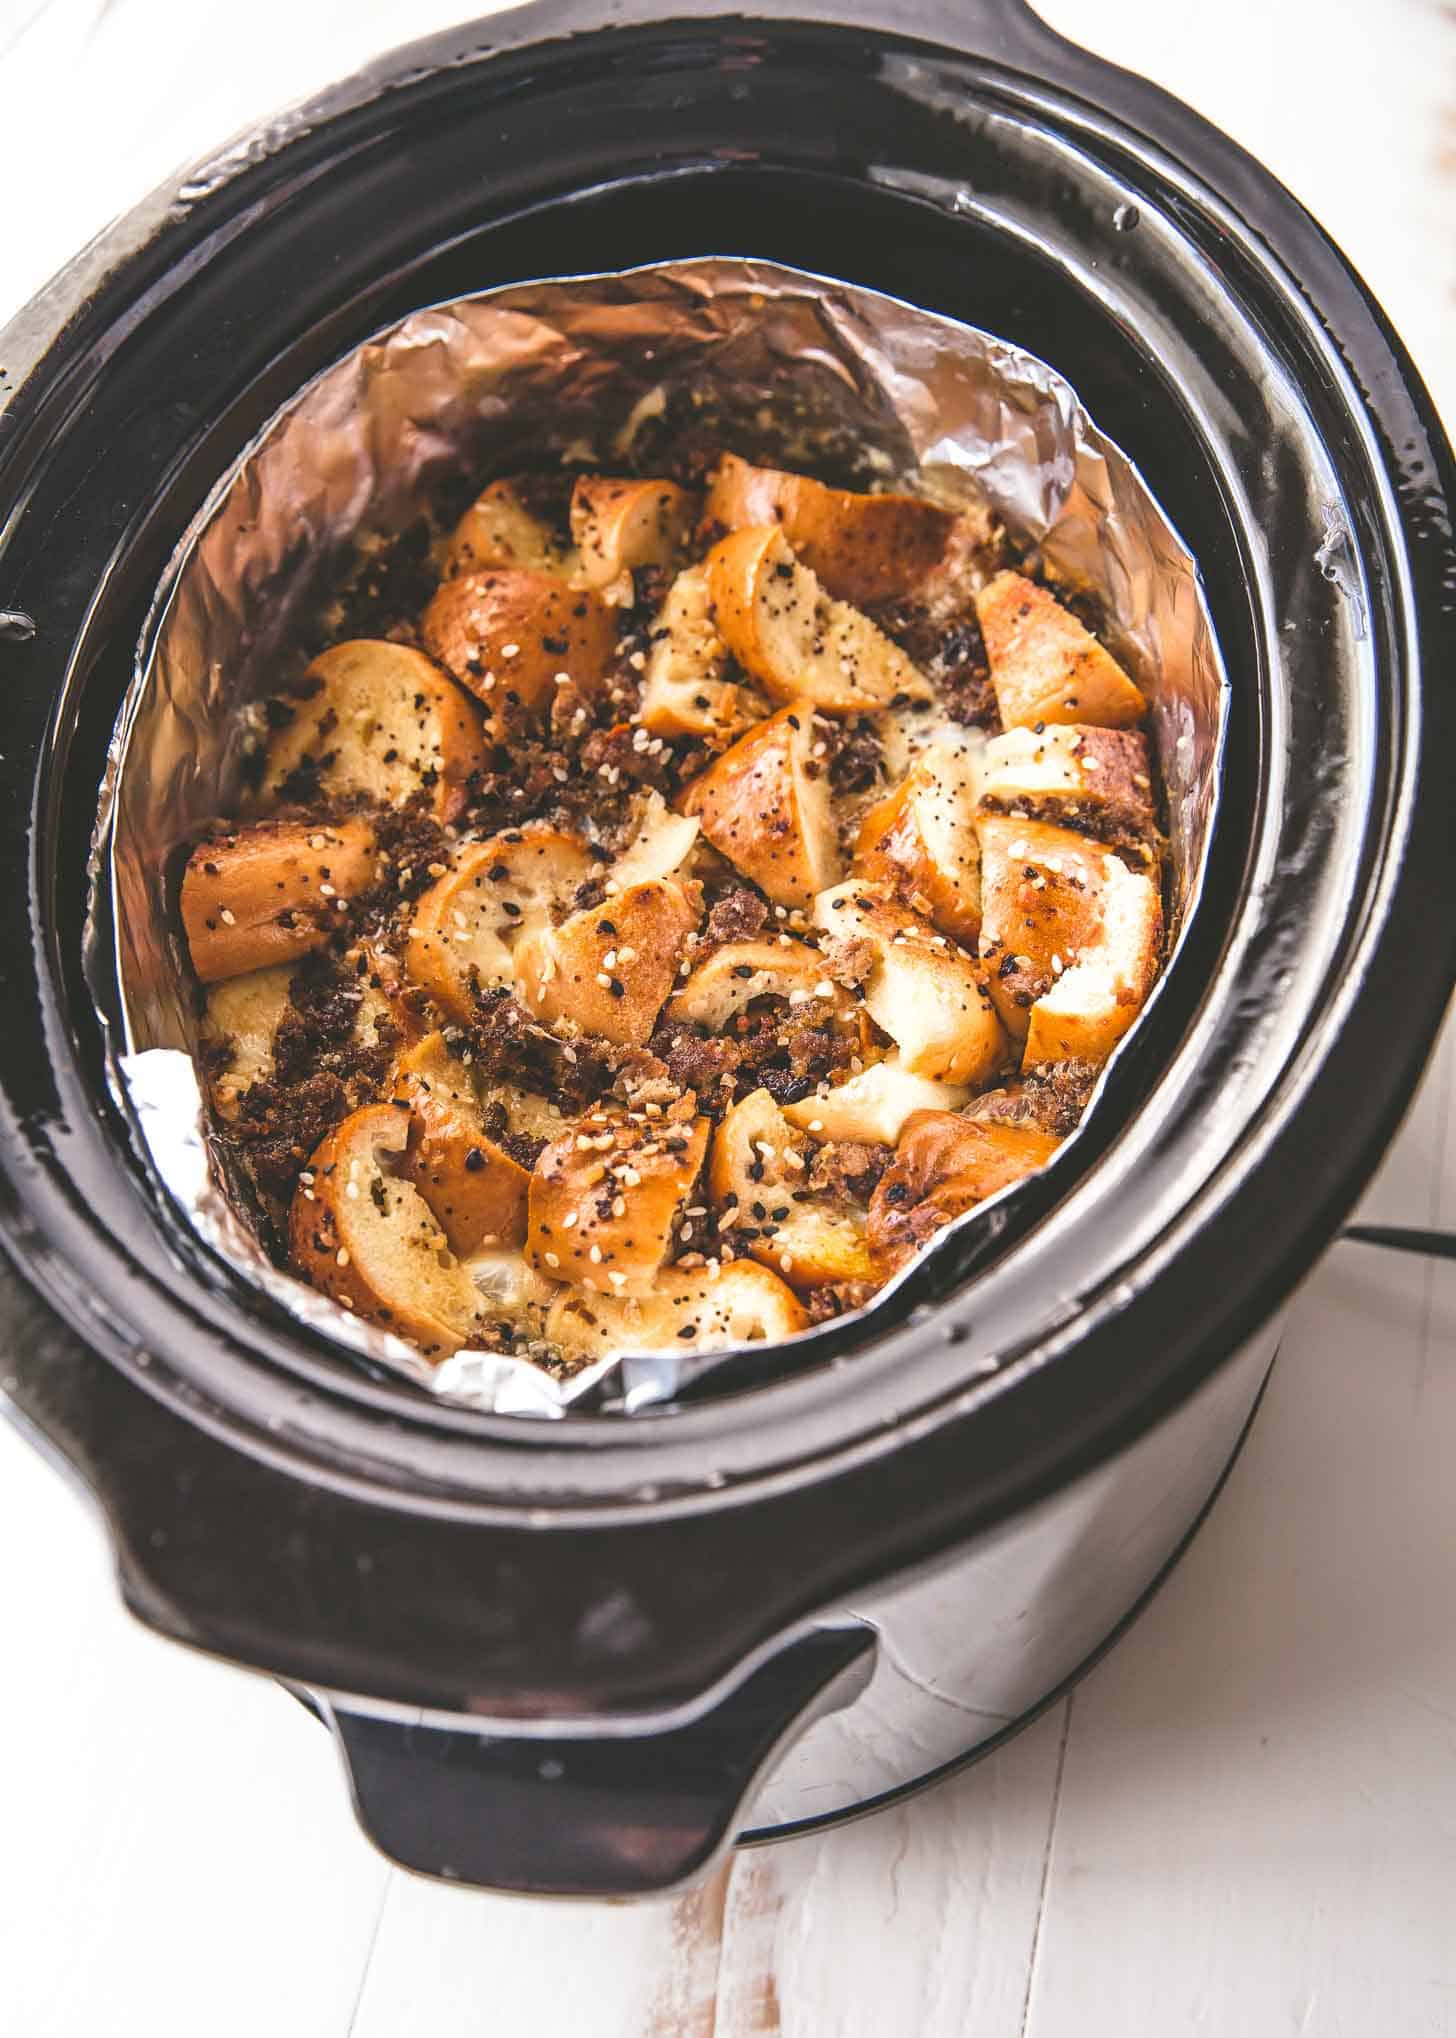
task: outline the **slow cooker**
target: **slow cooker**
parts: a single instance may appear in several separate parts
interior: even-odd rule
[[[232,145],[114,226],[0,335],[0,648],[7,707],[0,806],[5,1024],[0,1036],[0,1383],[12,1414],[74,1471],[105,1512],[128,1605],[158,1631],[286,1680],[334,1729],[365,1830],[405,1866],[496,1888],[587,1894],[650,1893],[690,1877],[735,1837],[761,1840],[870,1808],[997,1744],[1087,1667],[1164,1575],[1216,1492],[1259,1399],[1288,1297],[1357,1197],[1409,1098],[1452,983],[1456,925],[1442,898],[1456,849],[1456,472],[1426,394],[1375,304],[1315,224],[1258,165],[1173,99],[1059,40],[1015,0],[881,0],[848,22],[818,0],[765,20],[678,0],[671,20],[600,0],[524,8],[416,45]],[[210,486],[287,396],[366,334],[416,306],[506,282],[713,252],[767,258],[873,287],[1003,334],[1056,366],[1138,465],[1199,559],[1233,694],[1213,859],[1184,944],[1066,1168],[966,1229],[890,1315],[802,1364],[770,1351],[717,1387],[638,1420],[529,1422],[449,1406],[369,1370],[289,1319],[202,1247],[144,1173],[112,1092],[82,963],[88,849],[110,729],[160,571]]]

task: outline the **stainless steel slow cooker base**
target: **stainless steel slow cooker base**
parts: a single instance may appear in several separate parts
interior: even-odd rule
[[[745,1842],[768,1841],[855,1817],[934,1783],[1019,1732],[1102,1657],[1171,1573],[1232,1469],[1264,1391],[1282,1330],[1282,1319],[1255,1339],[1172,1417],[1125,1452],[967,1549],[846,1608],[878,1637],[874,1673],[864,1691],[846,1706],[822,1716],[795,1742],[746,1808]]]

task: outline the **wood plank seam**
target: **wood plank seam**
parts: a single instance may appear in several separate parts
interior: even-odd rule
[[[1035,1923],[1028,1957],[1026,1986],[1018,2038],[1029,2038],[1033,1996],[1047,1906],[1056,1832],[1076,1695],[1074,1690],[1066,1698],[1043,1855]]]

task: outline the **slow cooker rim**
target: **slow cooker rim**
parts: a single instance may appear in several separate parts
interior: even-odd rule
[[[530,10],[527,10],[526,16],[512,18],[519,20],[529,19],[539,21],[540,17],[531,15]],[[764,26],[778,29],[786,26],[790,24],[778,23],[777,22],[772,24],[763,24]],[[500,25],[497,23],[492,25],[492,27],[496,27]],[[625,1427],[638,1427],[634,1425],[629,1425]],[[699,1411],[692,1412],[696,1415]],[[1398,361],[1396,366],[1399,366]],[[1392,878],[1392,884],[1394,881]]]

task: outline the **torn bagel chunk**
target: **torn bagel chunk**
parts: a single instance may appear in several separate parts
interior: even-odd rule
[[[673,1257],[685,1228],[691,1237],[690,1209],[708,1145],[709,1123],[705,1117],[650,1117],[602,1106],[579,1118],[541,1152],[530,1177],[525,1257],[540,1273],[607,1295],[649,1293],[661,1269]]]
[[[452,1251],[466,1258],[484,1249],[521,1246],[525,1238],[530,1171],[543,1144],[560,1134],[564,1114],[547,1100],[505,1082],[482,1082],[473,1066],[451,1052],[443,1034],[437,1030],[411,1046],[396,1064],[392,1077],[392,1100],[411,1114],[405,1171],[442,1226]]]
[[[446,546],[443,561],[446,577],[469,571],[514,570],[554,574],[570,578],[576,561],[548,522],[536,513],[519,482],[509,477],[491,482],[458,521]]]
[[[1141,730],[1106,729],[1074,724],[1046,724],[1036,729],[1018,726],[987,741],[974,765],[975,813],[1020,816],[1073,830],[1132,853],[1130,857],[1147,865],[1155,862],[1159,845],[1149,741]]]
[[[827,768],[814,749],[823,740],[816,735],[814,702],[805,699],[792,702],[753,727],[684,790],[679,804],[698,820],[704,836],[733,866],[760,887],[777,906],[806,907],[818,892],[834,882],[842,869]]]
[[[811,1315],[784,1280],[753,1260],[733,1262],[712,1274],[677,1264],[662,1270],[648,1290],[634,1295],[603,1295],[572,1287],[559,1292],[546,1319],[546,1335],[579,1363],[622,1353],[712,1351],[745,1344],[778,1343],[811,1327]]]
[[[900,784],[866,812],[859,825],[850,872],[881,884],[957,942],[973,945],[979,932],[981,914],[979,845],[976,833],[977,769],[974,753],[965,745],[939,741],[922,749]]]
[[[727,453],[712,473],[704,503],[705,521],[731,530],[778,525],[791,548],[833,597],[860,607],[904,595],[921,584],[945,555],[956,521],[954,513],[918,497],[902,494],[871,494],[833,488],[808,477],[753,465]]]
[[[813,573],[797,560],[778,527],[747,527],[720,541],[708,556],[706,570],[713,614],[723,641],[753,679],[773,698],[790,702],[808,698],[825,714],[849,716],[932,697],[929,684],[903,652],[858,609],[827,594]]]
[[[371,886],[375,875],[377,846],[373,828],[361,818],[335,823],[264,820],[205,840],[191,853],[181,882],[179,908],[193,970],[205,984],[294,960],[326,943],[340,926],[351,899]]]
[[[891,1167],[882,1175],[871,1200],[866,1231],[867,1252],[881,1277],[899,1270],[947,1223],[1046,1164],[1058,1148],[1059,1140],[1036,1127],[977,1121],[961,1115],[930,1111],[915,1114],[906,1122]]]
[[[766,1089],[755,1090],[731,1108],[714,1133],[707,1183],[717,1216],[720,1237],[728,1240],[735,1257],[742,1251],[777,1272],[797,1291],[873,1277],[873,1270],[864,1240],[864,1213],[849,1197],[814,1191],[809,1185],[816,1145],[789,1122]]]
[[[732,661],[714,620],[707,573],[701,564],[677,573],[650,628],[639,721],[654,736],[672,737],[689,736],[722,742],[768,712],[769,704],[753,688],[732,678]]]
[[[1113,849],[1077,832],[1017,817],[983,816],[978,824],[982,853],[983,914],[980,951],[991,993],[1008,1031],[1022,1045],[1022,1066],[1057,1060],[1103,1061],[1138,1013],[1158,973],[1163,935],[1161,898],[1157,885],[1143,871],[1133,871]]]
[[[1071,723],[1119,728],[1135,725],[1146,714],[1147,700],[1117,661],[1079,619],[1047,589],[1024,576],[1010,571],[998,574],[977,596],[977,611],[1003,727]]]
[[[601,868],[584,837],[535,821],[467,847],[416,903],[404,951],[408,975],[455,1021],[468,1024],[476,1017],[481,990],[515,981],[512,947],[523,931],[541,925]]]
[[[589,699],[601,693],[615,652],[619,626],[613,611],[594,590],[572,587],[555,574],[516,569],[463,572],[443,582],[421,617],[420,630],[425,649],[480,703],[491,740],[508,743],[513,735],[544,721],[559,677]]]
[[[824,933],[831,956],[836,945],[854,943],[867,957],[862,996],[868,1014],[899,1049],[901,1065],[909,1074],[974,1086],[987,1082],[1008,1060],[1008,1043],[980,965],[963,949],[884,890],[863,880],[852,879],[819,895],[812,910],[815,923]]]
[[[486,745],[478,708],[429,657],[405,644],[358,638],[324,651],[307,666],[298,690],[269,703],[270,720],[276,723],[269,741],[258,796],[260,809],[294,800],[302,804],[359,800],[375,807],[404,807],[420,801],[438,822],[455,821],[466,803],[470,781],[486,764]]]
[[[410,1130],[409,1115],[387,1103],[359,1108],[333,1129],[310,1157],[293,1199],[289,1225],[290,1261],[316,1288],[362,1319],[405,1338],[430,1359],[444,1359],[465,1343],[481,1316],[479,1292],[464,1265],[454,1255],[432,1210],[403,1172]]]
[[[683,555],[698,508],[696,496],[673,481],[662,479],[626,479],[584,474],[575,481],[569,515],[582,584],[604,590],[635,569],[647,566],[669,567]]]

